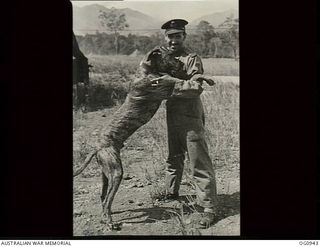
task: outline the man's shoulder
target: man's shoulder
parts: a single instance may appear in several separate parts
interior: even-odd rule
[[[196,54],[198,53],[191,53],[188,55],[192,58],[200,57]]]
[[[191,50],[192,49],[185,48],[184,51],[185,56],[187,56],[191,58],[194,58],[199,57],[200,58],[197,53]]]

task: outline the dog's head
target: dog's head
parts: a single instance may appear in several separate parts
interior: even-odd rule
[[[141,64],[145,66],[145,70],[149,73],[161,75],[164,74],[168,74],[174,77],[178,77],[179,72],[181,72],[183,67],[183,63],[170,54],[170,52],[165,49],[157,48],[152,51],[147,57],[146,63]]]

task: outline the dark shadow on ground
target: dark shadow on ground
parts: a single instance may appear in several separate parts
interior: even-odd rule
[[[122,219],[121,218],[121,223],[153,223],[160,220],[167,220],[171,218],[172,218],[172,213],[169,212],[171,211],[176,212],[178,211],[174,208],[170,207],[154,207],[150,208],[142,208],[130,210],[118,211],[112,213],[114,214],[118,214],[126,212],[137,213],[141,213],[143,214],[133,216],[131,217],[126,217]],[[139,221],[138,219],[141,218],[145,218],[143,217],[148,217],[144,220]],[[137,221],[129,221],[133,219],[137,219]]]
[[[219,221],[230,216],[236,215],[240,213],[240,192],[236,192],[232,194],[222,194],[218,195],[218,200],[219,204],[217,210],[217,215],[216,221]],[[183,195],[185,196],[180,196],[179,200],[184,204],[184,212],[190,214],[196,211],[196,212],[201,213],[203,212],[203,208],[195,204],[197,200],[195,195]],[[190,207],[190,202],[194,202],[192,203],[196,205],[191,206]]]
[[[240,214],[240,194],[239,192],[235,192],[235,193],[228,195],[229,194],[224,194],[218,195],[219,204],[218,211],[218,216],[219,220],[235,215]]]
[[[130,210],[126,210],[113,212],[113,214],[118,214],[126,212],[137,213],[142,213],[139,215],[135,215],[131,217],[126,217],[121,220],[122,223],[153,223],[160,220],[169,220],[174,216],[174,212],[181,213],[181,209],[176,207],[156,207],[158,206],[150,208],[142,208]],[[237,192],[232,194],[222,194],[218,195],[219,205],[217,209],[217,216],[216,220],[217,222],[223,219],[240,213],[240,194],[241,193]],[[196,202],[196,198],[195,195],[185,195],[179,197],[179,200],[183,206],[183,210],[184,214],[190,214],[195,212],[202,213],[203,209],[195,204],[190,206],[190,202]],[[146,219],[139,221],[139,219],[146,217]],[[130,221],[135,219],[137,221]]]

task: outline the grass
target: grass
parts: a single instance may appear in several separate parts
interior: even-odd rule
[[[226,84],[222,84],[212,87],[212,91],[204,91],[201,97],[203,102],[206,119],[206,132],[209,148],[211,152],[211,157],[213,157],[217,166],[220,167],[227,164],[239,162],[239,92],[239,88],[233,84],[230,83]]]
[[[88,57],[89,59],[89,63],[93,65],[92,71],[95,72],[92,74],[99,73],[97,74],[106,73],[113,73],[116,71],[123,71],[122,75],[123,74],[134,74],[138,68],[139,64],[143,57],[142,55],[137,56],[133,57],[123,55],[113,56],[103,56],[93,55]],[[230,58],[203,58],[202,60],[204,68],[205,73],[218,76],[222,75],[227,76],[239,76],[239,62],[234,59]]]
[[[139,64],[143,57],[144,56],[127,56],[123,55],[113,56],[103,56],[93,55],[88,57],[89,59],[89,63],[93,66],[90,70],[90,82],[88,94],[89,95],[89,99],[87,108],[91,110],[96,110],[114,106],[114,105],[123,103],[124,98],[129,90],[130,84],[134,79],[139,68]],[[204,70],[207,75],[217,76],[222,75],[235,76],[239,76],[239,62],[233,59],[217,58],[206,58],[202,60],[203,62]]]
[[[230,58],[204,58],[206,59],[202,59],[204,70],[205,73],[209,75],[218,76],[239,76],[239,62],[234,59]]]
[[[121,81],[124,81],[124,79],[130,78],[131,75],[135,74],[139,66],[139,62],[141,61],[142,57],[143,56],[139,56],[133,57],[123,55],[113,56],[103,56],[93,55],[95,56],[90,56],[88,57],[89,61],[89,63],[93,66],[91,70],[92,72],[92,76],[96,75],[97,74],[119,74],[122,76]]]

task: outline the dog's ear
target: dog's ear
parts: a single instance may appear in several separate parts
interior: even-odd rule
[[[151,51],[148,53],[147,54],[140,63],[140,69],[144,74],[148,74],[154,72],[157,66],[157,61],[161,55],[160,49],[156,47],[156,48]]]
[[[162,61],[163,59],[162,60],[162,55],[161,51],[157,49],[158,50],[155,50],[150,54],[148,58],[150,66],[150,69],[154,72],[158,72],[161,66]]]

